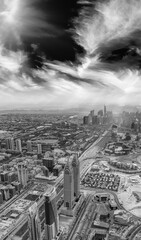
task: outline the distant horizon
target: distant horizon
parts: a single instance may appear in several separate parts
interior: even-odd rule
[[[64,107],[53,107],[49,106],[33,107],[24,107],[26,106],[20,107],[15,107],[11,108],[7,106],[7,108],[1,108],[0,106],[0,112],[12,112],[16,111],[18,112],[23,111],[28,112],[32,111],[30,112],[56,112],[54,111],[61,112],[59,111],[65,112],[69,112],[73,111],[80,112],[87,112],[91,110],[93,110],[97,111],[104,108],[104,105],[107,107],[107,111],[112,111],[116,112],[125,111],[132,111],[134,112],[139,111],[141,110],[141,106],[137,105],[125,105],[121,106],[114,104],[105,105],[105,104],[96,104],[94,105],[82,106],[66,108]]]

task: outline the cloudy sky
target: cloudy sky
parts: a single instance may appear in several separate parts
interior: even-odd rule
[[[61,108],[66,108],[84,106],[92,104],[114,104],[123,105],[127,104],[136,105],[141,105],[141,4],[141,0],[69,0],[0,0],[0,18],[1,22],[0,29],[0,108],[40,108],[44,107]]]

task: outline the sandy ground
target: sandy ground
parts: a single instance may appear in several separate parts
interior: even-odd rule
[[[120,189],[118,195],[117,193],[120,202],[122,203],[124,208],[128,211],[129,211],[133,214],[139,217],[141,217],[141,201],[137,202],[137,200],[133,193],[134,191],[141,192],[141,178],[137,175],[133,175],[135,176],[128,176],[124,177],[124,189]],[[132,178],[133,180],[135,182],[132,182]]]

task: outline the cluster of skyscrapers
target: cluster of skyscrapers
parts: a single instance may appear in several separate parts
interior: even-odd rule
[[[7,139],[6,140],[6,149],[8,150],[15,151],[15,150],[19,152],[23,152],[22,151],[21,139],[18,139],[14,140],[14,138],[9,138]]]
[[[105,124],[111,121],[112,119],[112,113],[111,111],[107,111],[105,104],[104,106],[104,110],[102,110],[102,109],[97,112],[97,115],[94,114],[94,110],[91,110],[89,114],[87,115],[89,116],[84,116],[83,119],[83,124],[86,125],[92,125]]]
[[[22,152],[23,148],[22,149],[22,144],[21,139],[18,139],[14,140],[14,138],[7,138],[6,141],[6,149],[12,151]],[[27,152],[31,153],[33,150],[32,141],[28,140],[26,143],[27,147],[26,145]],[[38,143],[37,146],[37,152],[38,154],[42,154],[42,144]]]
[[[77,154],[75,154],[69,158],[64,170],[64,206],[68,211],[72,209],[76,200],[78,200],[80,196],[80,167],[78,158]],[[50,187],[44,195],[45,218],[44,230],[44,239],[47,240],[62,239],[56,237],[60,235],[59,228],[59,218],[57,210],[57,203],[56,199],[57,195],[56,192],[55,187]],[[29,209],[29,214],[28,218],[30,233],[30,239],[33,240],[38,240],[42,239],[42,233],[39,220],[37,204],[36,203],[30,208]],[[19,170],[20,168],[22,166],[19,166]]]

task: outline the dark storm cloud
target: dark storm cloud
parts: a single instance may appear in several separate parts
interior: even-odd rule
[[[76,60],[77,53],[83,52],[83,48],[77,44],[73,38],[72,39],[72,34],[70,30],[73,27],[72,22],[73,18],[78,16],[81,6],[77,4],[77,0],[68,1],[62,0],[39,0],[34,3],[34,8],[41,12],[44,17],[44,24],[51,26],[47,30],[42,32],[38,34],[38,25],[34,29],[34,36],[30,35],[30,31],[28,31],[29,35],[25,34],[22,39],[25,49],[29,53],[31,62],[32,66],[35,59],[37,55],[44,53],[45,58],[52,60],[67,61],[72,61]],[[38,53],[34,54],[34,56],[30,54],[31,51],[30,46],[33,42],[38,45]],[[32,15],[29,21],[32,22]],[[33,32],[33,28],[31,23],[32,32]],[[39,64],[36,62],[35,67]],[[30,29],[30,22],[29,24],[28,23]],[[40,68],[40,63],[39,66]]]
[[[59,0],[27,0],[23,1],[15,0],[11,0],[10,10],[6,4],[1,10],[0,16],[3,24],[0,28],[0,85],[1,83],[0,93],[14,94],[10,96],[11,101],[23,102],[23,97],[32,103],[39,102],[45,102],[51,104],[62,104],[67,107],[77,104],[102,102],[109,103],[111,100],[120,104],[131,101],[131,94],[136,103],[139,98],[139,90],[141,86],[140,80],[141,76],[140,71],[141,61],[140,57],[141,53],[140,30],[141,32],[141,0],[133,0],[83,1],[71,0],[73,1]]]

